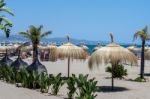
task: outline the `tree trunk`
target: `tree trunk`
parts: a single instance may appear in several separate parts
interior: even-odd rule
[[[111,80],[112,85],[111,90],[114,90],[114,65],[112,63],[112,75],[111,79],[112,81]]]
[[[141,64],[140,77],[142,80],[144,77],[144,65],[145,67],[144,63],[145,59],[144,60],[145,54],[144,56],[145,48],[145,40],[142,40],[142,44],[141,57]]]
[[[33,46],[33,62],[37,56],[38,53],[37,52],[38,48],[37,50],[38,46],[39,45],[35,44]]]

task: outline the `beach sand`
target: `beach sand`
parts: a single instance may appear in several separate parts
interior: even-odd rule
[[[135,79],[138,75],[140,70],[140,66],[125,66],[125,67],[128,71],[128,76],[124,79],[123,80],[115,79],[115,87],[117,88],[116,91],[112,92],[109,90],[111,87],[111,79],[109,78],[111,75],[105,71],[106,66],[99,66],[99,68],[96,68],[91,71],[88,69],[87,60],[85,62],[83,61],[79,61],[73,60],[75,61],[71,62],[70,68],[70,72],[78,75],[79,74],[89,74],[89,76],[90,78],[95,77],[98,82],[97,86],[102,87],[100,92],[99,90],[95,93],[99,96],[96,97],[96,99],[149,99],[150,97],[150,93],[149,95],[150,90],[150,61],[146,61],[145,72],[146,74],[147,72],[147,76],[144,76],[149,80],[148,82],[144,82],[142,83],[129,81],[128,79]],[[65,85],[61,88],[58,96],[53,96],[47,93],[45,94],[40,93],[39,90],[33,90],[25,88],[18,88],[14,85],[10,84],[8,84],[5,82],[0,81],[0,99],[63,99],[67,97],[67,92],[66,85]],[[63,73],[63,76],[67,76],[67,60],[59,60],[56,62],[42,62],[46,67],[48,71],[48,73],[53,74]],[[30,64],[32,60],[27,59],[26,61]]]

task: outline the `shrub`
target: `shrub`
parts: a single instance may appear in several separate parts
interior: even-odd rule
[[[71,78],[70,76],[69,78],[66,82],[67,84],[67,88],[69,91],[67,94],[69,99],[72,99],[73,98],[76,91],[76,82],[75,78],[76,80],[74,73]]]
[[[51,79],[50,81],[49,77],[47,73],[41,73],[39,79],[40,91],[43,93],[47,93],[49,89],[49,87],[51,84]]]
[[[20,81],[19,79],[20,83],[21,81],[22,87],[29,88],[31,88],[30,84],[31,86],[30,82],[31,84],[30,79],[30,73],[25,69],[20,69],[18,75],[20,75]],[[18,77],[17,78],[18,80]]]
[[[95,81],[95,78],[91,79],[88,79],[88,75],[85,75],[85,76],[81,74],[80,74],[78,78],[76,78],[77,87],[79,91],[79,93],[77,93],[77,95],[76,99],[95,99],[97,95],[95,93],[97,89],[96,85],[97,83],[97,81]]]
[[[114,79],[115,78],[119,78],[120,79],[124,78],[124,76],[127,76],[127,70],[126,68],[125,70],[123,65],[116,65],[115,67],[114,65],[113,74]],[[106,72],[112,73],[112,67],[107,67],[106,70]]]
[[[15,81],[15,75],[12,68],[11,67],[4,65],[6,66],[0,66],[0,79],[5,81],[9,83],[14,83]]]
[[[84,75],[80,74],[77,78],[73,73],[72,77],[69,78],[65,80],[60,76],[63,74],[59,73],[59,74],[55,76],[53,74],[47,75],[49,74],[45,73],[38,74],[38,72],[32,71],[30,71],[30,72],[25,69],[16,70],[8,66],[0,66],[0,79],[5,81],[9,83],[20,83],[22,87],[28,88],[39,89],[43,93],[48,92],[50,85],[51,87],[51,91],[53,95],[57,95],[60,89],[64,84],[66,81],[67,87],[69,91],[67,94],[69,99],[73,99],[76,92],[76,99],[94,99],[97,95],[95,93],[97,88],[96,87],[97,81],[95,81],[95,78],[89,79],[88,80],[88,75]]]
[[[141,79],[141,77],[138,77],[134,80],[132,81],[141,82],[146,82],[147,81],[146,78]]]
[[[64,83],[64,82],[61,76],[61,74],[60,72],[57,76],[51,75],[50,78],[52,82],[52,86],[51,90],[53,95],[57,95],[60,89],[60,88]]]

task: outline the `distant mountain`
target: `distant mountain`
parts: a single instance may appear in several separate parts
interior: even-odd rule
[[[21,42],[20,43],[24,42],[29,41],[29,40],[21,36],[17,35],[11,35],[7,40],[6,37],[2,36],[0,36],[0,42],[4,42],[2,43],[7,42],[15,42],[13,43],[17,42]],[[71,42],[78,45],[82,42],[88,45],[97,45],[95,44],[99,43],[103,45],[107,44],[109,42],[103,41],[97,41],[83,40],[71,38],[70,41]],[[52,43],[61,44],[67,42],[67,39],[65,38],[57,37],[55,38],[46,38],[42,39],[41,43],[43,44],[47,44]]]
[[[29,41],[29,40],[19,35],[11,35],[7,40],[5,36],[0,36],[0,43],[8,42],[17,43],[15,42],[21,43]],[[84,40],[71,38],[70,41],[71,42],[77,45],[78,45],[82,42],[86,44],[87,45],[97,45],[97,43],[100,43],[101,45],[105,45],[109,43],[108,41],[98,41]],[[67,40],[66,38],[58,37],[54,38],[50,38],[46,37],[47,38],[42,39],[41,43],[45,45],[45,44],[54,43],[58,44],[59,45],[68,41]],[[129,46],[127,45],[132,45],[132,43],[119,43],[119,44],[125,46],[123,45]],[[137,44],[137,46],[142,46],[139,44]]]
[[[0,42],[2,43],[7,42],[11,42],[16,43],[17,42],[21,43],[29,41],[29,40],[19,35],[11,35],[7,40],[5,36],[0,36]],[[78,45],[82,42],[88,45],[96,45],[98,43],[102,44],[100,45],[105,45],[109,43],[108,41],[98,41],[84,40],[71,38],[70,41],[71,42],[77,45]],[[50,38],[46,37],[47,38],[42,39],[41,43],[44,44],[55,43],[59,45],[68,41],[67,40],[66,38],[58,37],[54,38]],[[125,43],[120,43],[120,45],[131,45],[133,44]]]
[[[109,42],[100,41],[96,41],[84,40],[77,39],[71,38],[70,41],[71,42],[78,45],[81,43],[84,43],[88,45],[97,45],[95,44],[99,43],[103,45]],[[46,42],[51,42],[55,43],[60,44],[67,42],[67,39],[66,38],[62,38],[59,37],[55,38],[46,38],[41,41],[48,43]]]

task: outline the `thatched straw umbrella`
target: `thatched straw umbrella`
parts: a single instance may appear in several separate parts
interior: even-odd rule
[[[89,48],[85,45],[86,44],[82,42],[80,45],[80,46],[86,53],[88,57],[88,50]]]
[[[105,63],[103,64],[108,64],[110,63],[112,67],[112,91],[114,88],[114,76],[113,72],[114,66],[117,66],[119,64],[128,62],[132,64],[137,64],[137,59],[135,55],[127,49],[113,42],[113,38],[112,34],[110,34],[112,42],[106,46],[99,49],[92,54],[88,62],[89,66],[89,67],[91,70],[96,63],[98,67],[99,64]]]
[[[139,48],[135,45],[134,45],[127,47],[127,49],[134,53],[136,56],[140,57],[141,52],[141,48]],[[147,46],[145,46],[145,50],[144,48],[145,52],[150,49],[149,48],[148,46]]]
[[[131,51],[133,51],[137,48],[136,45],[131,45],[133,46],[128,46],[127,49]]]
[[[89,48],[84,44],[86,43],[81,42],[80,45],[81,48],[87,51],[88,51]]]
[[[25,46],[20,50],[25,51],[32,51],[33,47],[32,49],[32,45],[27,45],[29,46]]]
[[[44,50],[48,49],[46,46],[38,45],[39,50]]]
[[[126,48],[137,56],[139,57],[140,52],[141,54],[141,49],[139,47],[138,49],[136,45],[133,45]]]
[[[21,45],[19,44],[15,43],[17,44],[15,44],[12,46],[13,50],[15,50]]]
[[[150,48],[147,48],[146,52],[145,53],[145,58],[146,60],[150,60]]]
[[[50,52],[49,56],[50,54],[49,58],[50,56],[50,61],[56,61],[57,59],[57,46],[55,44],[51,44],[47,46],[50,51]]]
[[[93,52],[94,52],[103,46],[100,45],[100,43],[97,43],[96,47],[93,48]]]
[[[70,74],[70,59],[85,59],[86,58],[86,54],[84,50],[81,48],[69,42],[69,36],[67,36],[68,42],[62,45],[57,48],[57,52],[58,58],[68,58],[68,78]]]
[[[132,52],[141,52],[141,48],[139,48],[135,45],[133,45],[126,48]],[[145,51],[146,51],[150,48],[148,46],[145,46]]]
[[[11,46],[0,46],[0,53],[4,53],[2,54],[6,53],[6,49],[8,51],[13,49],[13,47]]]

